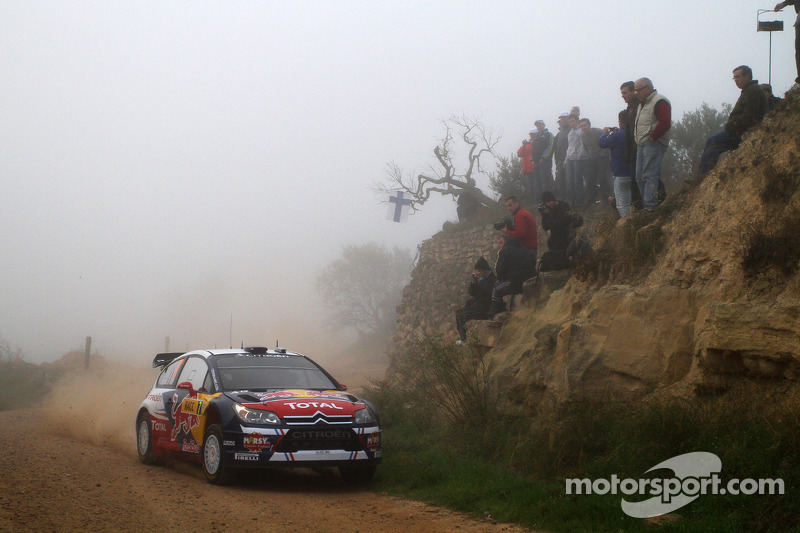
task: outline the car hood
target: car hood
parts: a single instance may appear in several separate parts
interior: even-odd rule
[[[263,409],[273,411],[280,417],[308,417],[316,414],[351,417],[356,410],[363,408],[365,404],[355,396],[339,391],[322,391],[297,389],[268,392],[238,391],[225,393],[229,398],[250,408]]]

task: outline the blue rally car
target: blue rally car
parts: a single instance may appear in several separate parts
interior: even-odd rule
[[[153,362],[153,367],[163,367],[153,387],[142,403],[135,420],[139,461],[148,464],[170,456],[201,463],[207,482],[214,484],[229,483],[237,469],[277,467],[337,467],[345,481],[362,482],[370,479],[381,460],[381,434],[377,412],[370,403],[347,393],[345,387],[309,358],[280,348],[272,349],[257,347],[250,348],[158,354]]]

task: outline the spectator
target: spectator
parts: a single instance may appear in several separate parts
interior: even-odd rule
[[[795,55],[797,72],[798,76],[795,80],[795,87],[797,87],[800,82],[800,0],[786,0],[775,5],[775,11],[780,11],[784,8],[790,5],[794,7],[796,12],[798,15],[794,23],[795,33]]]
[[[532,214],[527,210],[521,207],[518,199],[514,196],[509,196],[505,203],[506,207],[513,217],[513,227],[509,228],[508,226],[503,230],[506,235],[517,238],[522,246],[536,252],[537,248],[538,231],[536,223]]]
[[[554,135],[547,129],[543,120],[539,119],[534,123],[537,130],[535,138],[533,140],[533,151],[532,155],[534,180],[535,185],[532,189],[532,201],[535,202],[541,195],[542,191],[552,188],[553,183],[552,170],[552,163],[554,144]]]
[[[491,302],[492,294],[496,280],[496,278],[487,261],[482,256],[475,264],[468,287],[468,293],[470,297],[466,302],[464,307],[456,310],[456,324],[459,337],[457,344],[463,344],[466,340],[466,333],[465,324],[470,320],[484,320],[488,318]]]
[[[566,174],[566,198],[574,205],[578,205],[583,202],[583,186],[584,167],[587,156],[582,143],[582,131],[579,125],[579,117],[576,115],[570,115],[568,119],[570,130],[568,134],[568,146],[565,164]]]
[[[635,92],[640,102],[637,112],[635,124],[635,139],[637,146],[636,169],[636,178],[643,200],[644,210],[653,211],[659,204],[659,186],[662,162],[669,142],[671,123],[671,105],[668,99],[656,91],[650,79],[646,78],[639,78],[635,83]]]
[[[757,80],[753,80],[752,70],[747,66],[742,65],[733,70],[733,78],[737,87],[741,89],[741,93],[724,127],[723,131],[708,138],[700,160],[699,171],[702,176],[713,169],[722,153],[735,149],[739,146],[743,134],[762,120],[767,108],[767,102],[763,92],[759,85]]]
[[[530,139],[523,139],[522,144],[518,150],[517,155],[521,161],[521,166],[522,176],[525,183],[529,188],[528,193],[533,195],[533,179],[534,181],[532,156],[533,150],[533,144],[536,133],[536,129],[534,128],[529,131]],[[537,196],[531,196],[532,200]]]
[[[579,123],[582,131],[582,143],[587,156],[584,165],[584,171],[585,191],[584,196],[586,204],[593,204],[597,199],[599,190],[603,194],[607,194],[608,187],[604,183],[609,165],[608,160],[608,153],[606,149],[601,148],[598,142],[601,134],[601,129],[591,127],[591,121],[587,118],[581,118]]]
[[[619,113],[618,118],[619,128],[605,127],[598,142],[600,146],[611,150],[611,166],[614,179],[614,192],[615,204],[621,218],[629,217],[631,211],[632,169],[628,159],[626,150],[627,142],[627,128],[626,123],[627,109]]]
[[[571,129],[568,121],[569,113],[563,111],[558,118],[558,126],[559,130],[555,137],[554,144],[554,154],[556,173],[555,184],[556,193],[561,197],[566,196],[566,171],[565,164],[568,146],[568,136]]]
[[[550,191],[546,191],[541,196],[542,204],[539,208],[542,219],[542,226],[544,230],[550,232],[547,243],[548,249],[542,256],[539,267],[540,272],[565,269],[570,267],[566,251],[575,234],[575,228],[583,223],[580,215],[571,213],[569,205],[566,201],[558,201]]]
[[[524,281],[536,275],[536,253],[531,250],[520,245],[519,239],[502,234],[498,237],[499,250],[495,269],[497,280],[492,293],[491,304],[489,312],[489,319],[493,319],[495,315],[505,311],[505,305],[502,298],[507,295],[521,294]]]
[[[780,103],[783,99],[774,95],[770,84],[760,84],[760,87],[764,93],[767,101],[767,112],[772,111],[776,105]]]

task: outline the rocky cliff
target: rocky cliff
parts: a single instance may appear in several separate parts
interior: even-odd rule
[[[800,257],[800,101],[795,96],[743,139],[742,146],[722,161],[704,180],[682,195],[678,206],[657,224],[637,230],[630,241],[639,246],[642,241],[657,241],[651,261],[631,266],[629,258],[616,258],[626,268],[597,267],[593,275],[573,276],[564,287],[551,293],[528,287],[525,305],[511,314],[488,355],[492,364],[492,382],[503,397],[522,407],[560,401],[574,395],[633,394],[661,391],[692,394],[722,390],[741,380],[797,380],[800,375],[800,279],[797,274]],[[464,288],[461,284],[478,255],[489,257],[494,246],[491,227],[456,230],[435,236],[422,247],[422,258],[403,297],[395,342],[400,344],[419,334],[440,335],[447,341],[455,337],[451,310],[462,303]],[[595,247],[605,262],[615,258],[601,255],[631,231],[632,223],[616,225],[600,236]],[[624,257],[626,249],[616,246],[616,254]]]

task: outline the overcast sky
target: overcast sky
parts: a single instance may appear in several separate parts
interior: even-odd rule
[[[749,64],[763,83],[768,80],[769,36],[755,31],[757,9],[773,7],[775,2],[668,1],[380,2],[35,1],[0,0],[0,335],[34,362],[56,358],[71,349],[81,349],[88,334],[100,352],[149,362],[170,335],[173,349],[245,344],[281,344],[297,350],[325,351],[336,337],[320,336],[320,303],[313,289],[315,274],[338,255],[343,244],[370,242],[414,248],[456,215],[451,200],[434,201],[402,225],[385,220],[386,208],[370,187],[385,178],[385,163],[393,161],[411,172],[430,164],[443,117],[459,112],[474,116],[503,136],[498,152],[511,155],[538,117],[553,128],[558,113],[576,104],[598,126],[616,124],[620,82],[647,75],[672,102],[674,119],[706,102],[718,106],[739,96],[730,74],[738,64]],[[773,86],[783,93],[794,79],[793,11],[778,16],[788,30],[773,37]]]

